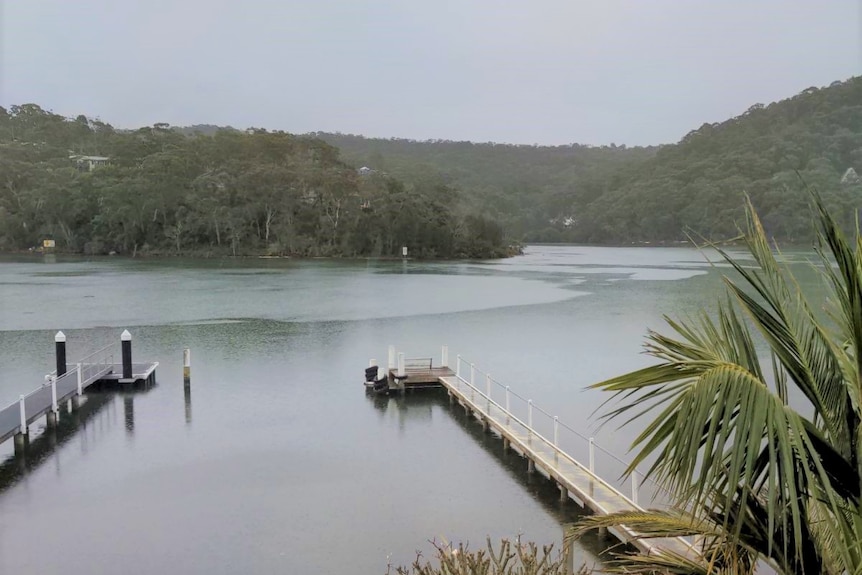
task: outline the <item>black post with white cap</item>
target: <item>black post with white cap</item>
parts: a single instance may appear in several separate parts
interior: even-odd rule
[[[66,336],[62,331],[58,331],[55,336],[56,371],[57,377],[63,376],[67,372],[66,359]]]
[[[121,335],[122,368],[122,378],[126,380],[131,380],[133,376],[132,371],[132,336],[128,330],[124,330]]]

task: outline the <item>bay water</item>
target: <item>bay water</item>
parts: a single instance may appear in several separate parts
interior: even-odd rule
[[[436,366],[445,343],[453,366],[457,354],[493,375],[497,400],[503,385],[614,453],[624,454],[637,429],[597,425],[604,394],[584,389],[589,384],[648,364],[641,347],[647,328],[663,328],[662,314],[683,318],[715,307],[724,268],[711,266],[702,252],[687,248],[619,248],[531,245],[522,256],[496,261],[455,262],[292,260],[80,259],[45,256],[0,259],[0,403],[5,405],[40,385],[54,365],[53,338],[57,329],[66,333],[70,360],[132,332],[135,359],[158,361],[157,385],[149,390],[93,394],[75,421],[64,415],[58,437],[36,440],[25,462],[13,457],[11,440],[0,447],[0,573],[225,573],[380,573],[432,552],[431,542],[468,542],[473,549],[504,537],[559,545],[564,526],[580,515],[575,504],[560,504],[554,485],[526,474],[526,464],[448,403],[444,393],[414,393],[392,398],[365,395],[361,376],[371,357],[385,365],[389,343],[410,357],[433,357]],[[605,542],[589,538],[577,547],[577,563],[594,563]],[[192,352],[192,382],[188,395],[182,382],[182,349]]]

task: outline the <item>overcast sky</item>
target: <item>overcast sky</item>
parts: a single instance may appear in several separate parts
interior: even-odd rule
[[[862,73],[862,0],[313,0],[0,0],[0,105],[34,102],[61,115],[90,115],[124,128],[163,122],[179,125],[202,123],[287,130],[291,132],[336,131],[376,136],[529,143],[649,144],[673,142],[705,122],[720,121],[739,114],[756,102],[766,103]]]

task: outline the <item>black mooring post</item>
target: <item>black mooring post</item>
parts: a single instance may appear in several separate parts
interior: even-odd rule
[[[132,379],[132,337],[128,330],[124,330],[121,336],[122,368],[122,375],[123,379]]]
[[[57,378],[65,374],[67,370],[66,365],[66,336],[62,331],[58,331],[55,336],[55,346],[56,366]]]

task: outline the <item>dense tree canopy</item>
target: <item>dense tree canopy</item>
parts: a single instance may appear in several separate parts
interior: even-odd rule
[[[820,190],[825,202],[845,227],[852,226],[856,210],[862,207],[862,185],[856,173],[862,174],[862,78],[854,78],[822,89],[810,88],[792,98],[766,106],[756,103],[741,115],[722,123],[706,124],[686,135],[679,143],[658,148],[594,147],[577,145],[553,147],[476,144],[466,142],[390,140],[331,134],[317,135],[341,149],[348,160],[390,173],[408,181],[431,172],[463,190],[466,202],[505,223],[508,232],[527,241],[563,241],[593,243],[669,242],[686,240],[687,229],[715,240],[737,235],[737,222],[742,220],[743,195],[747,193],[762,217],[767,234],[788,242],[807,241],[812,237],[803,182]]]
[[[395,256],[406,244],[415,257],[490,257],[504,254],[502,227],[492,219],[466,211],[456,190],[435,179],[415,179],[408,185],[381,173],[362,174],[340,159],[338,150],[319,139],[263,130],[197,129],[177,130],[163,123],[127,132],[84,116],[68,119],[29,104],[0,110],[0,249],[13,250],[40,245],[43,239],[54,239],[61,250],[90,253],[125,253],[270,254],[312,256]],[[110,158],[91,167],[92,156]]]
[[[355,164],[393,175],[405,181],[417,179],[437,178],[445,184],[456,186],[463,191],[464,200],[473,210],[489,215],[503,224],[508,234],[529,241],[559,241],[566,229],[566,220],[575,205],[586,205],[620,185],[622,172],[634,168],[655,155],[657,148],[630,148],[615,145],[598,147],[575,144],[555,147],[444,141],[418,141],[399,139],[374,139],[351,135],[318,133],[318,137],[339,148],[347,159]]]
[[[745,193],[761,215],[766,234],[786,242],[808,241],[811,229],[803,190],[805,183],[817,188],[843,228],[853,227],[862,196],[862,77],[820,88],[810,88],[792,98],[765,106],[757,103],[742,115],[719,124],[705,124],[673,145],[644,148],[574,145],[550,147],[443,141],[418,141],[320,133],[306,136],[203,125],[178,128],[160,124],[127,132],[82,115],[70,120],[28,104],[0,110],[0,249],[22,249],[53,237],[64,250],[95,252],[263,253],[309,255],[396,255],[406,243],[413,255],[428,257],[481,257],[501,254],[508,239],[530,242],[651,243],[684,241],[690,231],[713,240],[735,236]],[[77,169],[73,155],[108,156],[111,164],[91,171]]]

